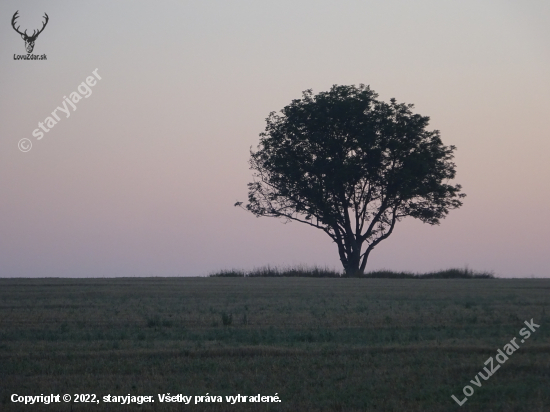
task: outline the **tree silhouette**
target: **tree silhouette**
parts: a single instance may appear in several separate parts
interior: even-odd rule
[[[248,184],[249,191],[246,209],[258,217],[267,216],[301,222],[322,230],[337,244],[339,256],[347,276],[362,276],[370,253],[383,240],[390,236],[396,223],[408,215],[434,226],[452,210],[461,206],[461,186],[447,184],[455,175],[455,165],[452,161],[455,147],[443,145],[438,131],[426,131],[430,118],[412,113],[413,104],[398,104],[394,98],[388,103],[377,100],[378,95],[363,83],[359,87],[334,85],[329,91],[313,95],[312,90],[304,90],[302,99],[294,100],[279,113],[271,112],[256,152],[251,150],[250,167],[254,172],[254,181]]]

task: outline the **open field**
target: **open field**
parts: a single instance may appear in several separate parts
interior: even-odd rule
[[[186,411],[454,411],[550,411],[550,324],[550,279],[516,279],[460,280],[289,278],[121,278],[113,279],[0,279],[0,411]],[[21,405],[9,401],[12,393],[23,395],[58,394],[155,395],[154,405],[89,404]],[[487,381],[481,380],[481,389],[469,383],[484,366],[484,362],[518,334],[530,319],[541,326]],[[157,395],[167,393],[189,395],[278,395],[282,403],[198,404],[159,403]],[[463,400],[462,388],[470,384],[476,391],[461,408],[451,398],[452,394]]]

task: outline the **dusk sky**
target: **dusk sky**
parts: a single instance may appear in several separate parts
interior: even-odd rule
[[[247,183],[253,180],[248,163],[250,147],[256,148],[270,112],[280,110],[308,88],[319,94],[334,85],[368,84],[382,99],[415,104],[414,112],[431,117],[429,129],[440,130],[443,143],[456,146],[457,183],[463,185],[464,205],[434,227],[409,218],[397,225],[393,234],[373,251],[366,270],[387,269],[421,272],[464,266],[504,277],[549,277],[550,261],[550,2],[546,0],[505,0],[221,1],[5,1],[0,2],[0,277],[202,276],[217,270],[263,266],[318,265],[341,270],[336,246],[324,232],[295,222],[287,224],[272,218],[257,218],[232,204],[247,200]],[[59,121],[39,139],[32,132],[97,69],[99,78],[68,117],[58,110]],[[25,42],[10,24],[17,9],[19,29],[31,33],[42,26],[44,12],[49,16],[48,24],[36,40],[33,54],[47,56],[47,60],[14,60],[14,55],[26,55]],[[33,149],[24,153],[17,147],[20,139],[29,139]]]

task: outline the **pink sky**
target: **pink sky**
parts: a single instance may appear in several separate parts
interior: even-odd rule
[[[491,270],[502,277],[549,277],[550,133],[550,4],[547,0],[442,2],[438,1],[284,1],[272,2],[242,1],[167,2],[2,2],[0,33],[0,114],[0,277],[195,276],[226,268],[248,269],[263,265],[322,265],[341,270],[336,247],[324,233],[297,223],[285,224],[270,218],[257,219],[232,204],[247,197],[249,147],[256,146],[269,112],[280,110],[305,90],[326,91],[334,84],[368,84],[385,100],[395,97],[399,102],[414,103],[416,112],[431,117],[431,128],[440,130],[444,143],[456,145],[457,179],[467,196],[461,209],[452,211],[440,226],[425,225],[411,219],[398,225],[391,237],[379,245],[372,254],[367,270],[383,268],[416,272],[466,266],[475,270]],[[97,68],[101,78],[68,118],[63,117],[40,141],[31,132]],[[17,9],[21,28],[39,29],[45,11],[51,20],[36,41],[34,54],[47,54],[47,61],[14,61],[13,54],[26,54],[23,41],[8,23]],[[30,139],[33,148],[25,154],[16,147],[22,138]]]

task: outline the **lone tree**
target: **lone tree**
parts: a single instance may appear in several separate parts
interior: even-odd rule
[[[438,130],[426,131],[429,118],[411,112],[413,104],[398,104],[394,98],[388,103],[377,100],[378,95],[363,83],[359,87],[334,85],[329,91],[313,95],[312,90],[304,90],[302,99],[294,100],[279,113],[271,112],[256,152],[251,151],[250,167],[254,172],[254,181],[248,184],[249,189],[247,209],[257,217],[266,216],[301,222],[322,230],[336,243],[346,276],[362,276],[370,253],[383,240],[389,237],[396,223],[408,215],[431,225],[438,224],[451,210],[462,206],[461,186],[447,184],[455,175],[455,165],[452,161],[455,146],[443,146]]]

